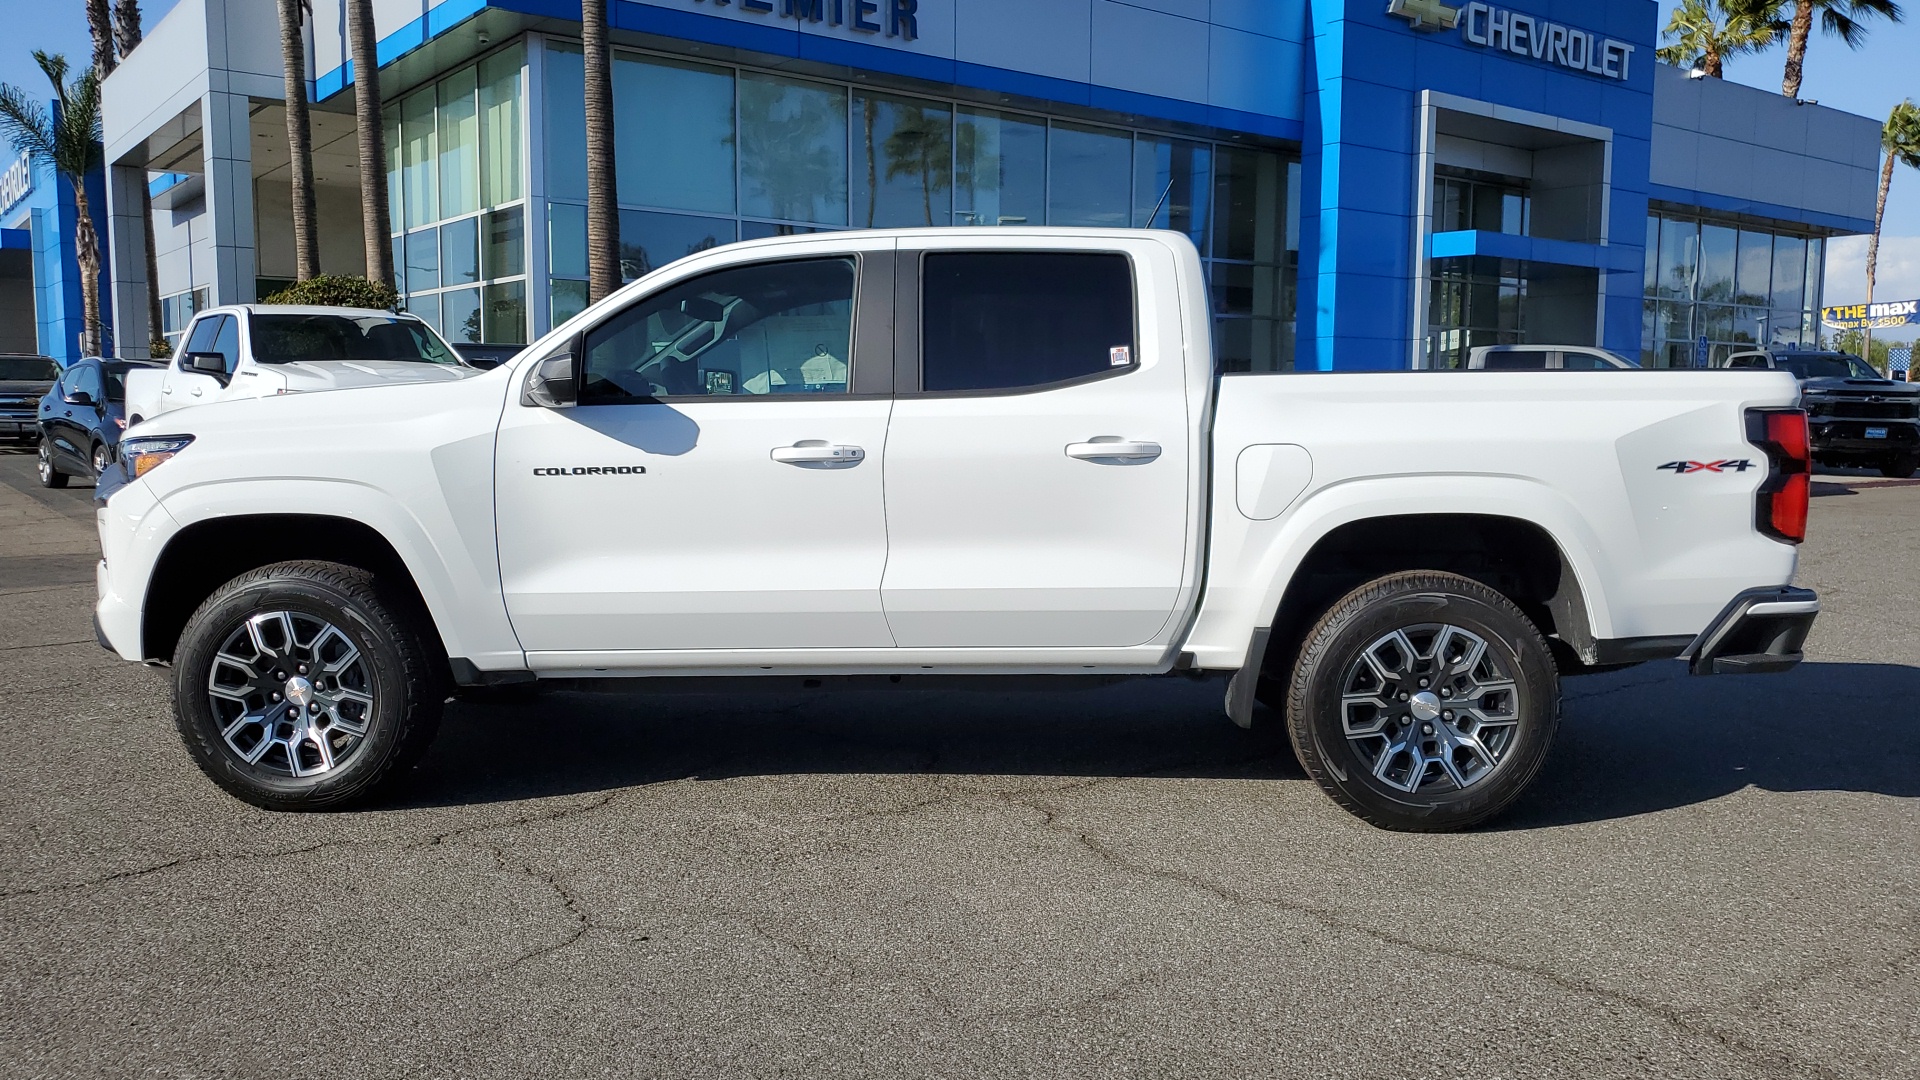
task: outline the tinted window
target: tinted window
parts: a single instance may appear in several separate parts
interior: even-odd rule
[[[254,358],[265,364],[338,361],[399,361],[458,365],[458,359],[419,319],[377,315],[289,314],[255,314],[250,317]]]
[[[1486,355],[1482,365],[1485,370],[1545,370],[1549,365],[1551,353],[1540,351],[1494,351]]]
[[[616,404],[672,396],[757,396],[848,392],[856,263],[850,257],[791,261],[733,268],[691,279],[635,303],[588,333],[580,399],[582,404]]]
[[[74,391],[85,392],[96,404],[105,401],[104,387],[99,367],[91,362],[77,367],[69,376],[69,392]]]
[[[1583,370],[1587,371],[1604,370],[1613,370],[1613,365],[1607,363],[1600,358],[1590,354],[1575,352],[1563,352],[1562,357],[1562,367],[1567,370]]]
[[[0,359],[0,380],[16,381],[55,382],[60,376],[60,369],[52,359],[5,357]]]
[[[232,374],[236,369],[239,352],[238,343],[238,320],[230,316],[222,316],[220,328],[213,342],[212,350],[222,355],[227,373]]]
[[[213,352],[215,338],[227,317],[222,315],[211,315],[195,321],[178,364],[181,370],[191,370],[185,354],[197,352]]]
[[[1850,356],[1801,354],[1797,355],[1785,355],[1778,357],[1778,365],[1801,379],[1829,377],[1834,378],[1879,378],[1877,373],[1865,368],[1863,363]]]
[[[1729,362],[1729,367],[1739,369],[1751,369],[1762,368],[1766,366],[1764,360],[1759,357],[1738,357]]]
[[[922,389],[931,392],[1023,388],[1067,381],[1127,367],[1135,363],[1133,288],[1129,262],[1123,254],[1019,253],[937,253],[926,256],[923,269],[922,344]]]

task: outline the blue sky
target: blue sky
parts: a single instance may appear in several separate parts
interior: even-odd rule
[[[1816,36],[1809,52],[1802,95],[1826,105],[1880,119],[1903,97],[1920,95],[1920,82],[1911,75],[1920,53],[1920,0],[1909,4],[1909,23],[1899,26],[1875,23],[1863,49],[1849,50],[1834,39]],[[28,54],[33,47],[66,52],[79,63],[91,53],[81,0],[11,0],[7,20],[6,46],[0,49],[0,80],[37,90],[45,81]],[[1888,209],[1877,296],[1882,299],[1920,298],[1920,173],[1904,169],[1896,178]],[[1850,302],[1864,296],[1864,240],[1836,241],[1828,265],[1828,302]],[[1785,51],[1777,47],[1767,53],[1733,59],[1727,66],[1728,79],[1778,91]],[[144,0],[145,23],[150,29],[176,0]],[[1661,26],[1676,5],[1676,0],[1660,0]]]

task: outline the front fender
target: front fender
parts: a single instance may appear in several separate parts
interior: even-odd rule
[[[523,667],[524,656],[507,620],[492,546],[468,542],[445,501],[436,499],[401,499],[392,492],[370,484],[346,479],[282,477],[205,481],[176,488],[158,500],[172,531],[144,539],[143,546],[151,553],[139,591],[142,596],[150,589],[152,571],[167,543],[180,532],[207,521],[269,515],[302,515],[338,518],[365,524],[388,542],[408,570],[427,607],[449,656],[470,658],[481,669]]]

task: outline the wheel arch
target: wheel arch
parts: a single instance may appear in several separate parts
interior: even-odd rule
[[[248,571],[278,562],[305,560],[337,562],[370,571],[380,585],[437,632],[438,624],[415,576],[391,541],[373,526],[354,519],[324,514],[263,513],[205,518],[182,527],[169,538],[154,564],[142,605],[141,650],[146,659],[170,659],[189,616],[221,585]]]

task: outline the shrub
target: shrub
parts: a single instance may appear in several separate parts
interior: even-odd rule
[[[341,275],[322,275],[303,282],[299,282],[263,299],[261,303],[271,305],[317,305],[389,310],[395,309],[401,300],[397,291],[389,285],[360,277]]]
[[[149,354],[152,359],[169,359],[172,355],[172,345],[165,337],[156,337],[149,343]]]

